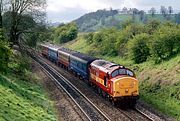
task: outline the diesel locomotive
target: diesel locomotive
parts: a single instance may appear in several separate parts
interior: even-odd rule
[[[121,65],[114,63],[101,59],[92,57],[82,53],[68,49],[63,47],[59,47],[51,44],[41,44],[41,51],[42,55],[51,61],[56,63],[64,67],[68,70],[73,72],[80,77],[97,90],[100,95],[109,99],[114,103],[112,104],[121,104],[134,106],[139,95],[138,86],[138,81],[133,71]]]

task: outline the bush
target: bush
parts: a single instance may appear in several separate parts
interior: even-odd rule
[[[157,30],[161,23],[159,23],[161,22],[157,20],[154,20],[150,21],[144,26],[145,30],[146,33],[151,34],[152,34]]]
[[[136,63],[140,63],[146,61],[148,57],[150,54],[148,44],[147,44],[149,40],[149,36],[146,34],[139,34],[141,35],[137,35],[132,39],[128,42],[128,53],[131,59]]]
[[[78,29],[76,24],[74,23],[68,23],[70,24],[62,25],[60,26],[55,29],[54,35],[54,39],[56,42],[63,43],[70,41],[76,38],[78,33]]]
[[[114,28],[109,28],[111,29],[106,29],[102,30],[99,32],[94,34],[93,39],[93,41],[95,45],[97,48],[97,49],[101,50],[99,51],[100,53],[98,54],[105,55],[113,56],[117,55],[117,50],[116,45],[117,39],[119,32],[118,30]]]
[[[93,42],[96,43],[102,42],[103,40],[103,36],[104,38],[103,32],[99,32],[95,34],[94,34],[93,38]]]
[[[8,42],[6,41],[4,37],[3,32],[4,31],[0,30],[0,72],[6,72],[6,71],[8,67],[9,57],[10,57],[12,52],[10,47],[8,46],[10,46]]]
[[[150,48],[151,46],[151,52],[153,57],[155,58],[156,62],[158,62],[162,60],[167,59],[173,55],[179,53],[180,47],[180,32],[179,28],[178,28],[174,26],[173,27],[168,26],[164,26],[162,27],[153,35],[154,37],[153,39]]]
[[[85,35],[84,34],[84,38],[88,44],[92,44],[93,42],[93,38],[94,34],[92,33],[93,32],[89,33]]]

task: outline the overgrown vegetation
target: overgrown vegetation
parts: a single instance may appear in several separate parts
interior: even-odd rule
[[[76,38],[77,37],[78,29],[76,24],[74,23],[70,23],[65,25],[64,24],[59,26],[60,27],[55,28],[53,35],[54,39],[55,42],[58,43],[64,43],[72,40]]]
[[[5,74],[0,73],[0,120],[4,121],[19,120],[17,121],[30,120],[49,120],[53,121],[57,120],[54,109],[52,108],[53,104],[48,98],[46,93],[42,86],[42,84],[38,76],[31,72],[30,67],[30,58],[26,57],[27,56],[22,56],[18,54],[16,55],[15,53],[15,57],[11,57],[10,62],[7,69],[7,73]]]
[[[42,85],[38,76],[31,72],[30,64],[30,58],[25,55],[23,55],[19,52],[18,51],[14,51],[9,47],[9,43],[7,42],[5,38],[2,30],[0,30],[0,110],[0,120],[3,121],[9,121],[16,120],[20,121],[29,120],[49,120],[54,121],[58,119],[55,115],[52,103],[48,98],[46,93],[42,86]]]
[[[129,40],[128,44],[128,48],[129,52],[128,52],[131,59],[136,63],[140,63],[146,61],[149,55],[150,55],[150,51],[148,50],[150,50],[147,43],[148,43],[149,39],[149,36],[147,34],[141,33],[143,34],[140,34],[134,37],[133,39]]]
[[[128,22],[128,24],[124,24],[121,30],[114,28],[100,30],[102,31],[80,34],[77,39],[71,42],[64,45],[65,46],[72,49],[98,57],[121,64],[130,68],[134,70],[140,83],[139,82],[140,93],[140,97],[147,102],[153,106],[166,114],[176,118],[176,119],[180,120],[180,114],[177,112],[180,112],[180,102],[179,104],[180,94],[179,90],[180,88],[180,49],[179,51],[180,43],[180,31],[180,26],[176,24],[168,22],[162,23],[156,20],[153,20],[144,25],[142,24],[137,25],[132,22]]]
[[[104,29],[98,32],[94,33],[89,33],[85,35],[84,36],[85,41],[92,47],[92,49],[87,52],[91,55],[99,55],[99,56],[103,55],[118,56],[132,59],[135,63],[140,63],[144,62],[149,58],[155,60],[156,64],[162,61],[170,58],[174,55],[179,53],[180,51],[180,31],[180,27],[179,25],[168,22],[164,23],[161,23],[157,21],[152,21],[145,25],[140,25],[132,23],[125,26],[124,25],[124,29],[120,30],[119,30],[115,28],[108,29]]]
[[[1,28],[0,31],[0,72],[6,72],[8,65],[9,59],[12,53],[12,51],[9,46],[9,44],[6,39],[5,39],[3,30]]]

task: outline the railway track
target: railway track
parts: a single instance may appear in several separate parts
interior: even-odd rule
[[[39,58],[41,57],[34,56],[33,59],[40,64],[40,66],[44,69],[46,74],[47,74],[63,89],[67,94],[75,103],[87,118],[88,120],[93,121],[110,121],[111,119],[106,115],[97,107],[83,94],[73,85],[65,78],[61,75],[54,69],[41,59]]]
[[[112,119],[110,117],[105,114],[96,106],[83,94],[70,82],[64,77],[60,74],[59,74],[57,70],[51,67],[52,66],[43,61],[42,57],[38,55],[34,58],[36,60],[45,71],[48,75],[50,75],[53,80],[55,80],[55,81],[68,95],[75,103],[87,118],[89,120],[97,120],[97,121],[101,120],[106,121],[104,120],[109,121]],[[135,117],[131,115],[132,113],[127,112],[129,111],[124,111],[118,108],[118,109],[125,117],[131,121],[140,121],[138,120],[146,121],[143,119],[146,119],[148,121],[155,121],[154,119],[150,117],[142,111],[137,108],[134,109],[135,112],[140,114],[143,118],[138,118],[137,116]]]
[[[126,116],[132,121],[137,121],[141,120],[146,121],[156,121],[150,117],[146,114],[139,110],[135,108],[136,109],[131,109],[123,110],[119,108],[117,109]],[[140,115],[137,115],[138,114]]]
[[[124,111],[118,108],[118,110],[130,120],[133,121],[138,121],[141,116],[141,120],[147,119],[145,120],[150,121],[155,121],[153,119],[138,109],[133,109],[134,111],[135,112],[140,114],[140,116],[136,117],[131,115],[129,115],[133,113],[131,113],[129,114],[127,111]],[[86,96],[84,96],[84,94],[82,94],[81,91],[79,91],[76,87],[67,80],[67,79],[57,72],[56,72],[58,76],[62,78],[77,90],[78,90],[78,92],[80,92],[81,94],[82,95],[83,95],[83,97],[84,97],[91,102],[91,104],[92,104],[98,109]],[[108,121],[109,120],[111,119],[107,116],[106,115]],[[56,71],[56,70],[51,67],[49,68],[51,68]]]
[[[139,112],[140,114],[144,116],[148,119],[152,121],[156,121],[151,117],[149,116],[145,113],[139,109],[137,108],[135,108],[135,111]]]

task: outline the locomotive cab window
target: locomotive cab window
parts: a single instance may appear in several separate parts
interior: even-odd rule
[[[126,69],[119,69],[119,74],[121,75],[125,75],[126,73]]]
[[[111,75],[112,75],[112,79],[113,78],[119,75],[125,75],[134,76],[134,74],[131,70],[125,69],[117,69],[119,70],[115,70]]]

